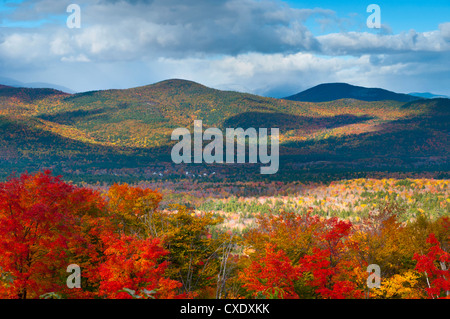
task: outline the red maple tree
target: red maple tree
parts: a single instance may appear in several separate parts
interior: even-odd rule
[[[450,254],[442,249],[440,243],[432,232],[427,239],[427,243],[431,245],[427,253],[422,255],[416,253],[413,258],[417,261],[415,269],[425,274],[428,286],[426,290],[430,298],[437,298],[441,297],[450,298],[450,276],[448,268],[450,261]]]

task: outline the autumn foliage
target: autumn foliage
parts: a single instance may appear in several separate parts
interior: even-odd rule
[[[275,245],[271,244],[267,244],[259,259],[251,260],[251,263],[245,271],[240,273],[240,279],[244,282],[243,287],[253,293],[253,297],[262,296],[268,298],[272,298],[276,297],[281,298],[298,298],[298,296],[294,290],[294,282],[301,277],[300,268],[293,266],[283,250],[277,249]]]
[[[120,291],[124,288],[135,290],[139,293],[143,290],[154,291],[152,297],[173,298],[178,296],[177,289],[181,284],[177,281],[165,277],[167,262],[161,259],[168,253],[157,238],[141,238],[135,235],[125,235],[122,231],[123,216],[110,216],[118,208],[114,205],[111,211],[101,195],[91,190],[72,186],[47,172],[34,175],[25,174],[1,184],[0,189],[0,218],[1,248],[0,260],[2,279],[0,289],[0,296],[4,298],[37,298],[45,293],[54,292],[65,294],[69,297],[88,298],[96,297],[113,298],[130,298],[130,294]],[[65,278],[67,278],[66,267],[74,262],[82,268],[84,289],[67,290]],[[128,201],[129,197],[124,196],[123,200]],[[133,200],[131,205],[137,204]]]
[[[418,261],[415,269],[425,274],[428,286],[426,289],[427,293],[431,298],[446,297],[450,297],[450,277],[448,269],[450,261],[450,254],[442,249],[440,243],[432,232],[427,239],[427,243],[431,244],[425,255],[414,254],[414,259]],[[448,228],[448,221],[447,226]]]
[[[318,216],[312,206],[301,213],[281,211],[274,213],[257,215],[255,226],[241,234],[222,227],[223,218],[193,210],[180,205],[160,208],[163,197],[158,191],[126,184],[115,184],[103,193],[86,187],[75,186],[46,171],[33,174],[23,174],[0,184],[0,298],[42,298],[47,295],[65,298],[319,298],[331,299],[352,298],[448,298],[450,293],[449,218],[445,217],[431,219],[422,214],[408,222],[400,222],[397,216],[405,211],[399,205],[387,202],[360,219],[351,221],[336,217]],[[69,288],[67,284],[67,265],[76,264],[81,268],[81,288]],[[381,267],[381,285],[377,288],[367,287],[367,267],[372,263]]]
[[[104,252],[105,256],[104,260],[98,268],[100,275],[100,284],[98,294],[100,297],[113,298],[131,298],[130,294],[122,290],[125,288],[135,291],[137,295],[143,295],[152,291],[155,298],[172,298],[176,297],[175,290],[181,286],[180,282],[165,277],[165,273],[167,266],[167,262],[160,262],[161,258],[169,253],[161,246],[158,239],[148,239],[142,240],[132,236],[123,235],[118,238],[115,235],[103,236],[103,241],[108,244]]]
[[[0,263],[3,278],[6,278],[0,287],[0,295],[9,298],[30,298],[37,297],[44,292],[58,290],[62,287],[60,277],[67,264],[69,242],[74,235],[73,230],[79,216],[83,214],[92,199],[92,192],[84,189],[78,189],[45,172],[32,175],[25,174],[1,184],[0,189],[0,232],[1,236],[0,247]]]

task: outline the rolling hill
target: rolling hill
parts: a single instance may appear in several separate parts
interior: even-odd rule
[[[316,86],[296,94],[284,98],[293,101],[318,102],[323,102],[348,98],[366,101],[377,101],[390,100],[402,102],[408,102],[422,98],[420,97],[404,94],[397,93],[379,88],[369,88],[351,85],[346,83],[324,83]]]
[[[280,172],[272,178],[305,178],[311,174],[329,174],[380,170],[393,171],[422,171],[448,172],[450,99],[423,99],[407,102],[393,100],[367,101],[347,98],[323,102],[302,102],[213,89],[191,81],[173,79],[145,86],[122,90],[105,90],[70,94],[52,89],[14,88],[0,85],[0,176],[4,178],[15,170],[32,170],[47,167],[76,180],[111,180],[112,176],[120,176],[136,180],[153,177],[155,171],[163,171],[174,178],[182,178],[186,166],[171,164],[170,151],[174,143],[170,138],[171,132],[178,127],[192,128],[194,119],[202,119],[204,127],[218,127],[222,129],[229,127],[280,127]],[[193,165],[190,170],[206,171],[214,169],[222,178],[258,178],[254,165],[247,164],[243,166],[213,164],[209,165]]]

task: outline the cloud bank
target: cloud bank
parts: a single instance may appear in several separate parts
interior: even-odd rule
[[[163,0],[115,0],[77,1],[81,8],[81,29],[69,29],[66,25],[66,9],[71,1],[49,0],[36,0],[12,4],[0,14],[4,26],[0,30],[0,65],[3,76],[12,77],[24,82],[40,81],[53,82],[80,91],[95,89],[122,88],[147,84],[169,78],[187,78],[215,88],[237,90],[278,97],[289,95],[323,82],[346,82],[359,85],[383,87],[402,92],[431,90],[444,94],[450,94],[447,83],[450,83],[450,22],[442,22],[436,31],[422,32],[409,30],[394,35],[387,24],[381,30],[342,31],[316,36],[307,28],[308,22],[322,23],[324,29],[333,26],[339,28],[349,17],[340,18],[334,11],[324,8],[292,8],[282,1],[230,0]]]

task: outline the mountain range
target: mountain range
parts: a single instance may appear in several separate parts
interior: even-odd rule
[[[415,92],[411,92],[413,93],[409,93],[409,95],[415,96],[423,98],[450,98],[449,96],[443,95],[439,95],[428,92],[421,92],[423,93]]]
[[[444,98],[426,99],[379,89],[362,88],[340,83],[323,84],[285,99],[277,99],[245,93],[217,90],[188,80],[173,79],[130,89],[92,91],[73,94],[54,89],[22,88],[0,85],[0,177],[4,178],[16,170],[34,170],[48,167],[75,180],[106,180],[113,175],[134,180],[152,177],[157,170],[173,178],[182,178],[186,166],[171,164],[170,151],[174,142],[169,138],[176,127],[192,128],[194,119],[202,119],[204,128],[215,127],[223,129],[229,127],[280,127],[280,172],[274,178],[301,178],[315,174],[352,174],[385,170],[409,172],[427,171],[448,174],[450,101]],[[193,165],[188,169],[208,172],[214,169],[216,178],[258,178],[252,165],[211,165]]]
[[[311,88],[296,94],[286,97],[287,100],[311,102],[323,102],[346,98],[349,98],[366,101],[377,101],[390,100],[402,102],[408,102],[420,99],[421,97],[405,94],[397,93],[379,88],[369,88],[347,84],[348,83],[324,83]]]
[[[0,82],[4,85],[14,87],[35,88],[50,88],[54,89],[68,93],[76,93],[76,92],[69,88],[59,85],[51,83],[41,82],[30,82],[26,83],[22,82],[9,78],[0,76]]]

